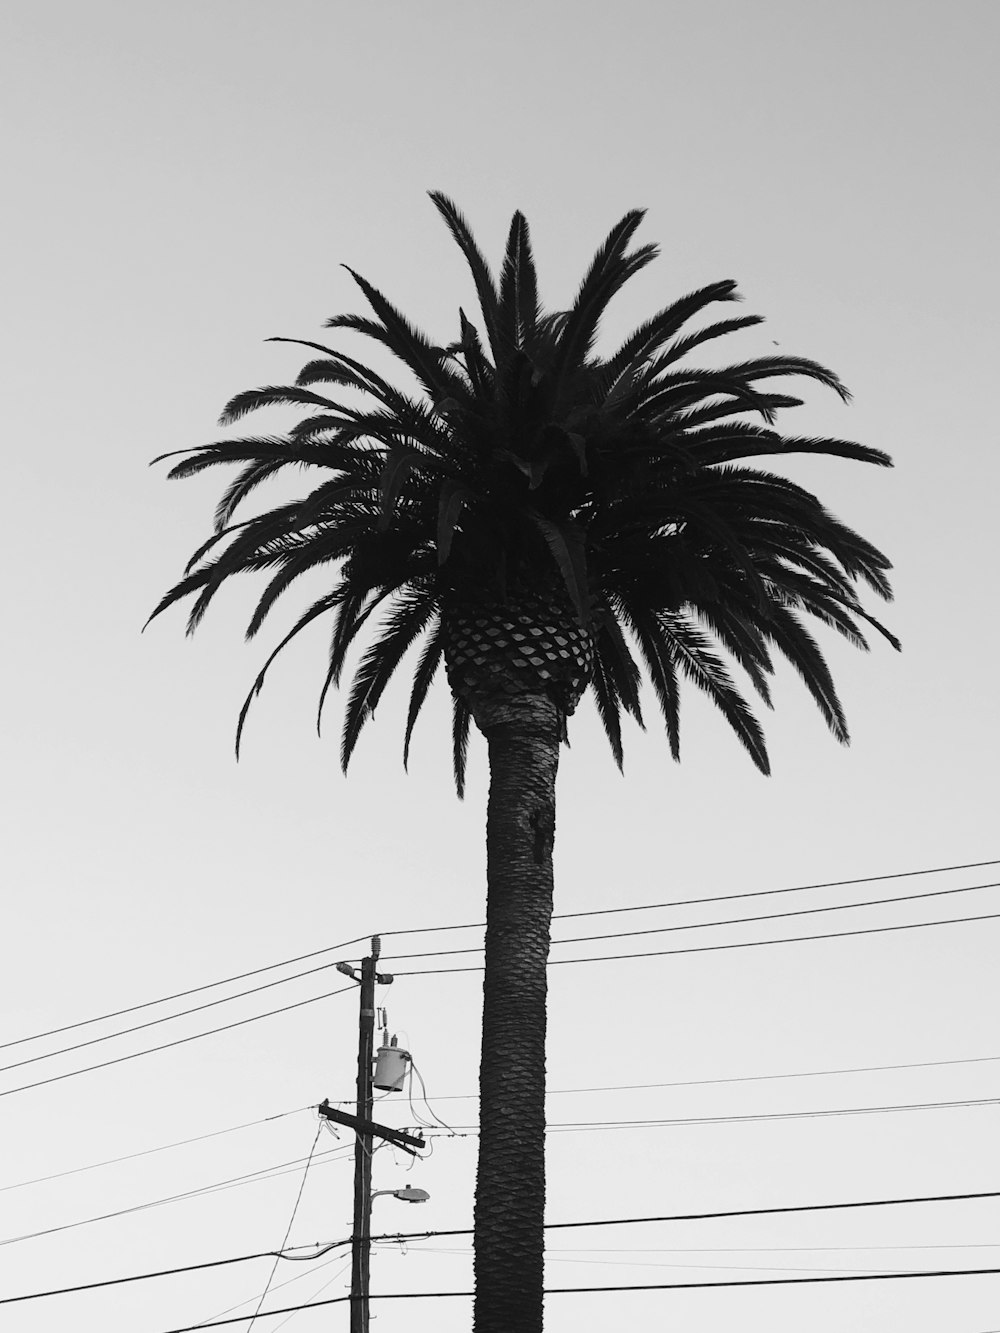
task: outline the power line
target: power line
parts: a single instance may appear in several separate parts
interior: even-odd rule
[[[806,1205],[783,1206],[680,1214],[580,1220],[544,1224],[543,1230],[556,1230],[594,1228],[679,1222],[723,1220],[739,1218],[899,1206],[905,1206],[1000,1199],[1000,1191],[972,1192],[927,1196],[912,1196]],[[388,1233],[371,1237],[373,1242],[414,1241],[447,1237],[473,1235],[472,1228],[427,1231],[416,1233]]]
[[[851,903],[827,905],[783,912],[686,924],[678,924],[646,929],[553,940],[552,945],[574,944],[734,925],[738,925],[874,906],[880,906],[1000,887],[1000,881]],[[403,960],[407,959],[456,955],[483,952],[483,946],[403,954],[388,954],[387,957]]]
[[[889,1104],[861,1107],[821,1109],[817,1110],[700,1117],[642,1119],[622,1121],[567,1122],[551,1124],[546,1127],[548,1131],[556,1132],[665,1127],[679,1127],[687,1125],[729,1124],[820,1118],[930,1110],[955,1109],[1000,1105],[1000,1097],[905,1104]],[[458,1126],[458,1130],[468,1130],[476,1127]]]
[[[610,961],[620,962],[632,959],[690,954],[844,938],[953,924],[972,923],[988,920],[1000,919],[1000,912],[967,917],[909,923],[836,932],[754,941],[745,941],[714,945],[685,947],[680,949],[649,951],[600,956],[590,958],[550,959],[547,965],[551,967],[572,964],[583,964]],[[426,969],[394,972],[395,976],[421,976],[484,971],[482,966]]]
[[[929,1270],[889,1273],[842,1274],[787,1278],[728,1279],[711,1281],[602,1285],[593,1286],[545,1287],[544,1295],[666,1290],[702,1290],[724,1288],[898,1280],[926,1278],[965,1277],[1000,1274],[1000,1268],[946,1270]],[[372,1293],[370,1299],[407,1299],[472,1298],[472,1291],[434,1291],[432,1292]],[[284,1314],[347,1302],[351,1296],[341,1296],[268,1311],[266,1315]],[[194,1333],[198,1330],[241,1322],[246,1316],[201,1324],[184,1326],[165,1331],[167,1333]]]
[[[17,1039],[0,1043],[0,1049],[5,1049],[100,1022],[195,994],[311,958],[326,953],[341,950],[364,941],[365,937],[353,939],[268,965],[142,1003]]]
[[[946,889],[882,899],[794,910],[787,912],[682,925],[673,925],[643,930],[555,940],[554,945],[571,944],[733,925],[903,902],[981,890],[1000,886],[999,882]],[[329,963],[168,1015],[147,1021],[119,1031],[94,1038],[0,1067],[2,1073],[98,1044],[263,991],[331,968],[335,964]],[[421,958],[483,952],[481,947],[394,955],[388,955],[400,959]],[[575,959],[571,960],[550,960],[554,963],[604,961],[608,959]],[[913,925],[950,924],[957,920],[978,920],[986,918],[974,917],[936,923],[913,923]],[[616,957],[634,957],[655,956],[649,954],[616,955]],[[832,936],[807,936],[800,939],[830,938]],[[882,929],[901,929],[907,927],[899,926]],[[764,941],[754,943],[774,943],[782,941]],[[412,972],[399,975],[417,975]],[[846,934],[864,932],[839,932]]]
[[[91,1046],[116,1039],[139,1031],[197,1013],[217,1006],[238,999],[333,968],[335,963],[326,963],[313,968],[198,1005],[137,1024],[133,1026],[34,1056],[0,1067],[0,1074],[38,1062],[54,1058]]]
[[[749,891],[662,903],[554,914],[561,919],[599,915],[609,915],[623,912],[657,910],[668,907],[695,905],[705,903],[810,891],[827,888],[842,887],[965,870],[1000,865],[1000,858],[977,862],[927,868],[859,878],[820,882],[767,890]]]
[[[289,1251],[266,1251],[170,1268],[35,1292],[9,1297],[0,1297],[0,1305],[19,1303],[55,1296],[73,1294],[143,1281],[250,1262],[270,1257],[280,1260],[311,1261],[324,1256],[333,1246],[319,1247],[314,1254],[297,1255]],[[350,1239],[333,1243],[339,1246],[350,1245]]]
[[[698,1087],[858,1074],[956,1066],[1000,1061],[1000,1055],[938,1060],[772,1073],[625,1085],[600,1085],[577,1088],[547,1089],[548,1096]],[[254,1121],[76,1168],[0,1187],[0,1192],[15,1190],[113,1165],[268,1123],[313,1109],[309,1107],[300,1107]],[[436,1095],[434,1101],[455,1100],[478,1101],[478,1093]],[[330,1103],[335,1106],[354,1105],[354,1099],[339,1099]],[[936,1103],[928,1105],[940,1106],[961,1105],[966,1103]]]
[[[547,1089],[546,1096],[627,1091],[641,1091],[672,1088],[723,1085],[877,1072],[891,1072],[916,1069],[945,1067],[964,1064],[974,1064],[1000,1061],[1000,1055],[983,1057],[971,1057],[940,1060],[825,1069],[672,1081],[629,1085],[600,1085],[587,1087]],[[447,1100],[478,1100],[478,1093],[435,1095],[435,1102]],[[354,1104],[349,1098],[330,1103],[336,1106]]]
[[[285,1234],[280,1246],[274,1257],[274,1262],[247,1329],[249,1333],[257,1319],[270,1288],[281,1258],[281,1252],[285,1250],[300,1205],[308,1175],[323,1126],[324,1121],[320,1120],[316,1128],[315,1136],[306,1161],[299,1187]]]
[[[115,1211],[0,1240],[0,1248],[86,1226],[99,1222],[116,1219],[136,1213],[190,1199],[228,1190],[245,1184],[258,1183],[289,1173],[302,1165],[305,1159],[301,1158],[289,1161],[180,1193],[145,1202]],[[338,1159],[352,1150],[348,1144],[319,1155],[315,1160],[319,1162],[327,1162]]]
[[[609,915],[631,912],[647,911],[725,901],[846,886],[945,873],[968,869],[1000,865],[1000,859],[940,866],[874,876],[864,876],[846,880],[820,882],[774,889],[750,891],[650,904],[643,904],[567,913],[555,913],[553,920]],[[368,937],[362,936],[311,951],[280,961],[134,1005],[23,1037],[0,1043],[0,1050],[6,1049],[84,1027],[196,994],[332,952],[337,952],[363,942]],[[383,937],[420,934],[467,929],[482,928],[486,923],[476,922],[379,932]],[[205,1008],[247,995],[325,969],[316,968],[255,988],[211,1002]],[[94,1040],[104,1040],[138,1030],[140,1026],[153,1026],[148,1023]],[[153,1021],[163,1022],[198,1010],[191,1009]],[[904,901],[904,897],[878,900],[872,903]],[[58,1054],[93,1043],[87,1042],[49,1055]],[[653,933],[654,932],[622,932],[620,937],[630,934]],[[768,919],[768,917],[736,919],[750,921]],[[957,889],[943,892],[964,892],[970,889]],[[845,904],[844,908],[869,904]],[[839,907],[812,910],[841,910]],[[603,936],[582,937],[599,940]],[[704,925],[729,924],[728,923],[703,923]],[[916,898],[935,895],[911,895]],[[663,929],[679,929],[683,927],[669,927]],[[579,942],[569,940],[558,943]],[[562,960],[567,961],[592,961],[588,960]],[[43,1055],[34,1059],[49,1058]],[[6,1068],[20,1067],[12,1064]],[[606,938],[618,938],[609,934]],[[402,958],[411,955],[395,955]],[[993,886],[970,886],[976,888]],[[415,972],[401,975],[416,975]]]
[[[298,1114],[302,1111],[313,1108],[303,1107],[269,1116],[253,1121],[137,1152],[36,1178],[18,1182],[0,1187],[0,1192],[6,1192],[59,1179],[136,1159],[233,1133]]]
[[[928,875],[947,873],[962,870],[1000,865],[1000,858],[978,862],[932,867],[880,875],[798,885],[783,888],[741,892],[682,900],[671,900],[666,902],[553,914],[553,920],[608,915],[629,912],[646,911],[780,894],[803,892],[827,888],[841,887]],[[383,938],[395,935],[433,933],[452,930],[485,928],[485,921],[454,925],[437,926],[380,932]]]
[[[337,1262],[343,1256],[336,1254],[317,1265],[316,1270],[300,1273],[294,1277],[273,1285],[271,1290],[275,1291],[302,1281],[311,1276],[315,1276],[317,1271],[324,1269]],[[252,1297],[207,1316],[197,1327],[201,1327],[236,1311],[252,1303]],[[351,1266],[351,1260],[349,1255],[346,1263],[336,1270],[333,1275],[312,1293],[313,1297],[317,1296],[341,1276]],[[277,1329],[285,1326],[295,1315],[290,1315],[288,1319],[276,1326],[275,1333]],[[343,1248],[350,1241],[338,1242],[336,1248]]]
[[[196,1033],[106,1061],[9,1089],[0,1091],[0,1098],[37,1088],[93,1071],[110,1067],[154,1053],[176,1047],[205,1037],[234,1029],[265,1018],[290,1011],[355,989],[352,984],[326,993],[289,1004],[276,1009],[231,1022],[216,1028]]]
[[[602,1131],[766,1122],[931,1110],[956,1109],[1000,1105],[1000,1097],[987,1098],[843,1108],[826,1108],[800,1111],[669,1118],[662,1117],[615,1121],[610,1119],[580,1122],[553,1122],[546,1125],[546,1133],[593,1132]],[[432,1126],[425,1131],[425,1136],[433,1138],[464,1137],[477,1134],[480,1127],[476,1125],[457,1125],[441,1131]]]
[[[544,1224],[544,1230],[579,1229],[725,1219],[827,1211],[1000,1199],[1000,1191],[895,1198],[667,1215],[579,1220]],[[304,1261],[322,1257],[333,1249],[351,1244],[349,1237],[319,1246],[312,1254],[296,1255],[291,1251],[267,1251],[215,1261],[144,1273],[0,1299],[0,1304],[11,1303],[76,1292],[254,1260],[279,1254],[283,1258]],[[472,1235],[472,1228],[464,1229],[432,1230],[414,1233],[389,1233],[373,1236],[372,1242],[389,1243]],[[189,1330],[171,1330],[170,1333],[189,1333]],[[190,1328],[208,1327],[212,1325],[202,1324]],[[283,1313],[289,1311],[271,1311],[266,1313]],[[995,1270],[961,1270],[966,1271],[999,1271]],[[298,1249],[314,1247],[292,1247]]]
[[[666,1262],[661,1260],[629,1259],[606,1259],[589,1257],[571,1258],[567,1255],[591,1255],[593,1250],[551,1250],[545,1249],[545,1265],[560,1264],[591,1267],[610,1266],[622,1268],[647,1267],[678,1270],[704,1270],[720,1272],[793,1273],[885,1273],[886,1263],[877,1268],[863,1267],[856,1264],[846,1268],[817,1263],[792,1265],[774,1262],[762,1264],[708,1263],[685,1260],[681,1262]],[[422,1245],[417,1252],[421,1255],[447,1255],[465,1257],[474,1254],[472,1247],[431,1247]],[[648,1250],[614,1250],[596,1252],[617,1254],[650,1253]],[[686,1253],[729,1253],[729,1251],[691,1251]],[[652,1251],[656,1253],[676,1253],[673,1251]],[[938,1247],[926,1246],[917,1248],[934,1249]],[[975,1248],[999,1248],[986,1246]]]
[[[663,1119],[651,1118],[624,1122],[602,1121],[579,1123],[555,1122],[547,1127],[551,1131],[567,1132],[572,1128],[670,1127],[691,1124],[734,1123],[788,1119],[816,1118],[923,1110],[952,1109],[1000,1104],[1000,1097],[845,1108],[825,1108],[809,1111],[764,1113],[744,1115]],[[549,1095],[627,1091],[722,1084],[928,1067],[1000,1060],[1000,1056],[955,1060],[762,1075],[635,1085],[615,1085],[587,1088],[550,1090]],[[301,1107],[251,1122],[47,1176],[0,1187],[0,1192],[22,1188],[128,1161],[210,1139],[292,1116],[313,1108]],[[434,1100],[477,1100],[477,1094],[436,1096]],[[449,1132],[463,1136],[475,1131],[475,1126],[449,1127]],[[347,1098],[330,1103],[335,1106],[353,1104]],[[259,1173],[252,1173],[250,1177],[235,1177],[236,1182],[253,1178]],[[293,1166],[299,1163],[287,1163],[279,1166]],[[264,1170],[278,1172],[277,1167]]]

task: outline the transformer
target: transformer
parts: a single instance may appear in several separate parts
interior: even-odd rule
[[[387,1092],[402,1092],[411,1054],[397,1045],[397,1038],[394,1034],[389,1043],[385,1044],[385,1036],[376,1054],[376,1062],[373,1080],[374,1087]]]

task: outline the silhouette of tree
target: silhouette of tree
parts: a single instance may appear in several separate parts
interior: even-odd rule
[[[761,322],[757,316],[730,317],[689,330],[689,321],[713,305],[739,300],[734,281],[719,281],[683,297],[645,321],[608,357],[593,350],[599,322],[613,295],[656,256],[655,245],[629,246],[644,214],[628,212],[599,247],[569,311],[542,312],[526,219],[515,212],[498,280],[452,201],[431,196],[469,264],[481,308],[478,328],[460,309],[458,339],[437,347],[365,279],[351,270],[371,313],[334,316],[326,327],[365,336],[402,362],[418,386],[404,391],[363,362],[319,342],[293,385],[240,392],[224,409],[224,426],[273,404],[304,408],[304,418],[285,434],[231,438],[184,451],[169,476],[186,478],[216,465],[240,465],[217,507],[214,531],[152,614],[190,597],[189,632],[199,624],[219,589],[238,573],[270,574],[247,630],[255,636],[279,596],[310,570],[327,569],[330,586],[294,623],[262,667],[238,721],[237,747],[249,707],[277,654],[310,623],[329,616],[333,632],[319,712],[358,638],[367,643],[350,680],[342,740],[343,766],[407,650],[419,642],[405,731],[404,764],[418,714],[443,660],[452,695],[454,770],[462,794],[471,722],[487,737],[490,773],[480,1149],[475,1216],[476,1333],[538,1333],[542,1326],[546,976],[551,910],[556,768],[568,718],[589,686],[620,768],[623,711],[642,724],[639,683],[644,672],[661,710],[672,755],[679,758],[679,681],[705,690],[760,770],[769,772],[763,733],[744,696],[747,684],[767,705],[774,653],[792,663],[839,742],[849,737],[829,667],[804,621],[818,621],[865,649],[865,627],[899,645],[858,599],[859,584],[888,599],[887,558],[795,483],[745,460],[805,453],[889,465],[886,454],[846,440],[788,435],[776,429],[776,417],[802,401],[763,385],[792,376],[814,380],[848,398],[836,374],[810,360],[778,354],[704,370],[687,364],[696,347]],[[233,516],[259,485],[291,466],[316,475],[306,496],[238,523]]]

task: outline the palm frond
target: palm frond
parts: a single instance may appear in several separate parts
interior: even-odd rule
[[[766,621],[760,627],[797,672],[811,694],[834,737],[842,744],[849,743],[849,735],[842,707],[828,666],[818,645],[795,614],[787,608],[772,601]]]
[[[595,657],[600,658],[605,676],[617,700],[633,717],[641,728],[645,726],[641,710],[639,690],[641,682],[641,674],[630,651],[618,620],[609,608],[602,613],[593,637]]]
[[[404,769],[408,767],[409,751],[415,725],[429,689],[443,656],[445,636],[439,615],[437,621],[429,624],[429,636],[426,641],[414,675],[405,731],[403,759]]]
[[[737,284],[731,279],[710,284],[677,300],[638,327],[621,346],[601,367],[610,388],[631,369],[640,367],[694,315],[714,301],[738,301],[742,299],[736,290]]]
[[[645,215],[645,210],[631,210],[615,225],[596,254],[584,278],[560,336],[555,371],[557,382],[583,362],[591,347],[601,315],[611,299],[626,281],[654,258],[658,252],[657,247],[650,245],[642,247],[630,256],[626,254],[628,244]]]
[[[527,222],[521,212],[516,212],[512,219],[501,277],[497,322],[498,332],[502,347],[508,352],[521,348],[534,335],[540,313],[538,305],[537,278],[532,257]]]
[[[237,759],[239,758],[242,736],[249,710],[254,700],[260,693],[270,667],[286,646],[304,629],[322,615],[338,606],[343,596],[343,589],[337,588],[316,601],[296,622],[267,658],[242,706],[238,720],[235,739],[235,751]]]
[[[709,696],[729,723],[761,772],[767,775],[770,771],[763,733],[759,724],[720,660],[711,650],[709,642],[702,632],[683,615],[666,613],[657,617],[668,639],[673,660],[689,679]]]
[[[726,367],[715,373],[753,381],[778,376],[799,376],[814,380],[834,390],[844,402],[850,401],[850,393],[836,374],[830,369],[811,359],[789,356],[767,356]]]
[[[279,458],[252,462],[230,483],[216,507],[214,518],[214,526],[217,534],[221,534],[228,526],[236,509],[250,493],[287,464],[287,458]]]
[[[763,637],[750,620],[722,601],[698,603],[694,610],[698,616],[716,636],[724,648],[745,672],[761,699],[768,708],[774,708],[768,678],[773,672],[773,665]]]
[[[604,661],[600,654],[595,652],[593,672],[590,683],[600,718],[611,747],[617,767],[623,772],[624,756],[621,729],[619,697],[608,675]]]
[[[464,799],[465,792],[470,726],[472,718],[471,710],[459,696],[453,695],[453,763],[456,791],[459,799]]]
[[[272,385],[244,391],[233,396],[227,403],[219,417],[219,424],[224,426],[232,424],[252,412],[267,406],[317,406],[349,416],[350,410],[327,398],[295,385],[285,386]]]
[[[679,701],[675,664],[659,618],[644,604],[619,594],[615,600],[617,607],[638,645],[665,722],[671,755],[676,762],[680,760]]]
[[[235,463],[258,462],[266,458],[288,460],[291,452],[288,442],[284,437],[271,436],[217,441],[189,449],[162,455],[152,461],[156,463],[170,457],[184,455],[183,461],[172,466],[167,475],[169,480],[185,479],[213,466]]]
[[[462,337],[461,344],[465,359],[465,367],[470,380],[473,393],[478,400],[489,399],[492,395],[495,378],[493,370],[485,355],[478,332],[460,308],[459,312]]]
[[[763,323],[764,317],[756,315],[748,315],[714,323],[677,339],[656,359],[658,364],[663,367],[676,362],[696,347],[710,340]]]
[[[258,633],[266,617],[280,595],[304,574],[320,565],[331,564],[344,558],[361,535],[369,529],[369,524],[363,520],[352,524],[345,524],[329,531],[324,530],[312,540],[307,540],[299,547],[277,557],[283,568],[266,586],[258,601],[246,631],[246,639],[251,639]]]
[[[723,402],[721,403],[707,403],[699,407],[691,407],[677,411],[673,422],[674,428],[689,430],[711,422],[742,414],[748,409],[740,400]],[[787,395],[769,394],[759,394],[755,410],[766,409],[766,418],[773,421],[778,411],[803,405],[804,400]]]
[[[435,594],[409,592],[401,596],[378,631],[378,636],[364,654],[354,674],[347,704],[341,742],[341,765],[346,771],[362,727],[372,714],[388,682],[405,653],[428,624],[437,609]]]
[[[420,331],[405,318],[387,299],[383,294],[353,269],[344,266],[362,290],[382,324],[385,343],[411,370],[429,395],[433,398],[447,395],[456,385],[456,375],[447,369],[439,352]]]
[[[487,263],[480,250],[464,217],[451,200],[441,192],[431,191],[430,197],[463,252],[473,277],[489,341],[495,360],[500,359],[500,343],[498,333],[498,296],[495,283]]]
[[[585,550],[585,533],[573,522],[554,522],[531,510],[530,516],[543,536],[568,592],[581,624],[587,624],[590,612],[587,591],[588,585]]]

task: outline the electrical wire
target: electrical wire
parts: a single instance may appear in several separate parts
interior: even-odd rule
[[[1000,887],[1000,881],[844,904],[838,904],[744,917],[685,924],[676,924],[646,929],[552,940],[553,946],[601,941],[751,923],[892,904]],[[403,954],[386,954],[391,958],[401,960],[475,953],[483,953],[483,946]]]
[[[1000,1105],[1000,1097],[988,1098],[843,1108],[831,1108],[807,1111],[782,1112],[719,1116],[635,1120],[555,1123],[547,1126],[547,1132],[582,1132],[599,1129],[604,1130],[667,1127],[681,1127],[687,1125],[730,1124],[751,1123],[918,1111],[953,1109]]]
[[[0,1091],[0,1098],[44,1086],[83,1074],[110,1067],[178,1046],[255,1022],[261,1019],[290,1011],[356,989],[351,984],[332,991],[226,1024],[216,1028],[196,1033],[165,1043],[75,1070],[52,1076],[13,1088]]]
[[[664,1215],[596,1219],[544,1223],[543,1231],[610,1227],[680,1222],[724,1220],[735,1218],[769,1216],[875,1208],[975,1201],[1000,1198],[1000,1191],[972,1192],[927,1196],[914,1196],[828,1203]],[[387,1233],[371,1236],[372,1242],[410,1241],[472,1235],[472,1228],[427,1231],[415,1233]]]
[[[409,1063],[410,1071],[409,1103],[411,1111],[415,1112],[412,1099],[412,1081],[414,1074],[420,1083],[422,1099],[434,1121],[439,1126],[447,1133],[453,1133],[452,1128],[435,1111],[428,1098],[426,1086],[423,1076],[413,1060],[411,1055]],[[421,1122],[422,1127],[431,1128],[435,1127],[432,1122]]]
[[[826,888],[842,887],[965,870],[1000,865],[1000,858],[977,862],[935,867],[834,881],[820,882],[773,889],[750,891],[684,900],[674,900],[666,903],[648,904],[630,907],[619,907],[555,914],[558,919],[610,915],[623,912],[657,910],[667,907],[694,905],[711,902],[731,901],[751,897],[773,896],[779,894],[813,891]]]
[[[566,1258],[564,1254],[577,1252],[559,1251],[554,1252],[545,1248],[545,1264],[571,1264],[579,1266],[612,1266],[622,1268],[645,1267],[676,1270],[701,1270],[733,1272],[858,1273],[886,1272],[884,1265],[877,1269],[854,1266],[847,1268],[826,1265],[750,1264],[732,1264],[699,1263],[690,1261],[672,1262],[638,1260],[582,1258]],[[418,1252],[422,1255],[429,1254],[438,1254],[469,1258],[474,1252],[471,1247],[433,1247],[421,1246]]]
[[[289,1117],[314,1108],[303,1107],[265,1117],[261,1119],[152,1148],[32,1179],[18,1182],[0,1187],[0,1193],[6,1192],[56,1180],[102,1168],[219,1137]]]
[[[197,1188],[106,1213],[0,1240],[0,1248],[102,1222],[115,1219],[194,1198],[205,1196],[250,1184],[273,1179],[296,1170],[306,1160],[301,1158],[289,1161]],[[352,1150],[350,1145],[344,1145],[339,1148],[329,1150],[314,1159],[317,1164],[341,1159]]]
[[[618,1121],[606,1120],[579,1122],[553,1122],[546,1125],[546,1133],[563,1133],[662,1128],[700,1125],[753,1123],[917,1111],[955,1109],[1000,1105],[1000,1097],[965,1100],[883,1105],[845,1108],[823,1108],[815,1110],[734,1115],[669,1118],[650,1118]],[[480,1133],[477,1125],[460,1125],[448,1128],[447,1134],[453,1137],[469,1137]],[[443,1133],[432,1126],[427,1128],[427,1138],[444,1137]]]
[[[27,1036],[0,1043],[0,1050],[51,1036],[131,1013],[198,993],[312,958],[325,953],[342,950],[365,941],[368,937],[363,936],[294,957],[212,982],[207,983],[152,1000]]]
[[[333,968],[337,965],[331,962],[226,996],[106,1034],[14,1062],[0,1067],[0,1074],[128,1035],[236,1000]]]
[[[1000,1268],[980,1268],[982,1269],[929,1270],[893,1273],[868,1273],[782,1278],[732,1279],[674,1283],[654,1283],[589,1286],[545,1287],[544,1295],[666,1290],[702,1290],[725,1288],[794,1285],[934,1278],[965,1277],[1000,1274]],[[463,1298],[473,1298],[473,1291],[370,1293],[369,1300]],[[351,1296],[342,1296],[274,1310],[268,1314],[282,1314],[347,1302]],[[199,1329],[237,1323],[240,1319],[226,1319],[213,1324],[191,1325],[170,1329],[165,1333],[195,1333]]]
[[[544,1224],[544,1230],[599,1228],[679,1222],[701,1221],[896,1206],[904,1206],[1000,1199],[1000,1191],[846,1201],[831,1203],[650,1216],[580,1220]],[[264,1251],[258,1253],[89,1283],[0,1299],[0,1304],[18,1302],[145,1280],[273,1256],[277,1251]],[[372,1243],[390,1243],[472,1235],[472,1228],[403,1233],[383,1233],[371,1237]],[[315,1247],[295,1247],[282,1254],[283,1258],[303,1262],[314,1260],[352,1243],[348,1237],[319,1246],[312,1254],[294,1254],[295,1250]],[[184,1330],[172,1330],[171,1333],[190,1333],[194,1329],[211,1326],[204,1322]],[[288,1311],[265,1312],[270,1315]],[[999,1271],[995,1270],[962,1270],[967,1271]]]
[[[754,1123],[926,1110],[957,1109],[1000,1104],[1000,1097],[950,1102],[923,1103],[752,1114],[748,1115],[616,1121],[570,1122],[548,1124],[545,1133],[603,1132],[702,1125]],[[1,1247],[208,1194],[245,1184],[274,1178],[301,1165],[303,1159],[297,1159],[179,1194],[147,1202],[124,1209],[0,1241]],[[479,1131],[475,1125],[462,1125],[439,1131],[424,1130],[429,1141],[436,1137],[474,1137]],[[331,1160],[350,1151],[350,1145],[322,1154],[317,1160]],[[941,1196],[946,1199],[1000,1197],[989,1193],[963,1196]],[[472,1234],[464,1231],[425,1233],[429,1236]],[[878,1206],[874,1204],[833,1206]],[[800,1211],[781,1209],[776,1211]]]
[[[243,1306],[251,1304],[254,1298],[250,1298],[216,1312],[209,1316],[195,1327],[201,1328],[212,1324],[210,1323],[238,1310]],[[298,1274],[294,1277],[273,1285],[271,1290],[276,1291],[315,1275],[315,1271]],[[326,1288],[352,1265],[349,1257],[347,1263],[335,1272],[333,1276],[313,1293],[314,1297]],[[341,1256],[335,1255],[317,1266],[317,1270],[322,1269],[336,1262]],[[338,1248],[351,1244],[349,1239],[339,1243]],[[288,1321],[286,1320],[273,1331],[274,1333]],[[326,1249],[320,1253],[327,1253]],[[245,1314],[242,1318],[248,1318]]]
[[[346,1263],[339,1268],[332,1276],[313,1292],[313,1299],[327,1289],[345,1273],[351,1268],[351,1262],[350,1258]],[[282,1322],[274,1327],[273,1333],[278,1333],[278,1330],[285,1327],[295,1317],[295,1313],[290,1313],[288,1318],[281,1321]],[[279,1285],[289,1285],[287,1283]]]
[[[599,1085],[577,1088],[548,1089],[548,1096],[666,1089],[737,1084],[757,1082],[947,1067],[1000,1061],[1000,1055],[937,1060],[771,1073],[626,1085]],[[0,1192],[12,1191],[129,1161],[240,1131],[301,1113],[312,1107],[300,1107],[239,1125],[52,1174],[1,1186]],[[990,1099],[968,1101],[923,1103],[890,1108],[867,1108],[872,1110],[891,1109],[939,1109],[989,1103]],[[478,1094],[439,1094],[436,1101],[477,1100]],[[866,1108],[854,1108],[850,1111],[835,1111],[807,1113],[784,1113],[790,1115],[864,1113]],[[353,1099],[339,1099],[330,1105],[353,1105]]]
[[[970,863],[963,863],[833,881],[820,882],[766,890],[749,891],[683,900],[563,913],[553,913],[554,920],[652,910],[781,894],[803,892],[827,888],[841,887],[928,875],[947,873],[962,870],[1000,865],[1000,858]],[[433,933],[453,930],[485,928],[485,922],[472,922],[458,925],[436,926],[381,932],[383,938],[398,935]]]
[[[284,1237],[275,1255],[273,1264],[253,1315],[248,1326],[247,1333],[252,1329],[269,1291],[280,1261],[281,1253],[286,1248],[303,1194],[308,1175],[323,1127],[322,1119],[317,1125],[315,1136],[306,1161],[296,1198]]]
[[[73,1294],[165,1277],[229,1266],[269,1258],[303,1261],[317,1259],[329,1252],[329,1247],[318,1248],[316,1254],[298,1255],[272,1250],[170,1268],[35,1292],[9,1297],[0,1297],[0,1305],[16,1304],[55,1296]],[[351,1244],[350,1239],[335,1243],[339,1246]],[[300,1280],[304,1275],[299,1275],[294,1281]]]
[[[655,910],[748,898],[856,885],[1000,865],[1000,859],[931,867],[888,874],[806,884],[774,889],[742,892],[681,900],[554,914],[556,920]],[[365,942],[370,937],[361,936],[224,978],[114,1011],[0,1043],[0,1050],[53,1036],[183,998],[332,952],[337,952]],[[380,932],[384,937],[484,928],[485,922],[475,922],[387,931]],[[235,995],[212,1003],[221,1003]]]
[[[939,1060],[773,1073],[700,1079],[678,1080],[630,1085],[601,1085],[578,1088],[547,1089],[546,1096],[652,1090],[723,1085],[880,1072],[891,1072],[916,1069],[935,1068],[1000,1061],[1000,1054],[982,1057],[970,1057]],[[479,1093],[437,1095],[436,1101],[453,1100],[478,1101]],[[329,1103],[334,1106],[354,1105],[353,1099],[343,1099]]]
[[[1000,912],[973,916],[859,929],[766,940],[744,941],[721,944],[600,956],[588,958],[548,959],[548,967],[572,964],[585,964],[609,961],[617,962],[640,958],[671,956],[845,938],[946,925],[971,923],[1000,919]],[[481,966],[425,969],[404,971],[394,970],[393,976],[422,976],[480,972],[485,969]]]

